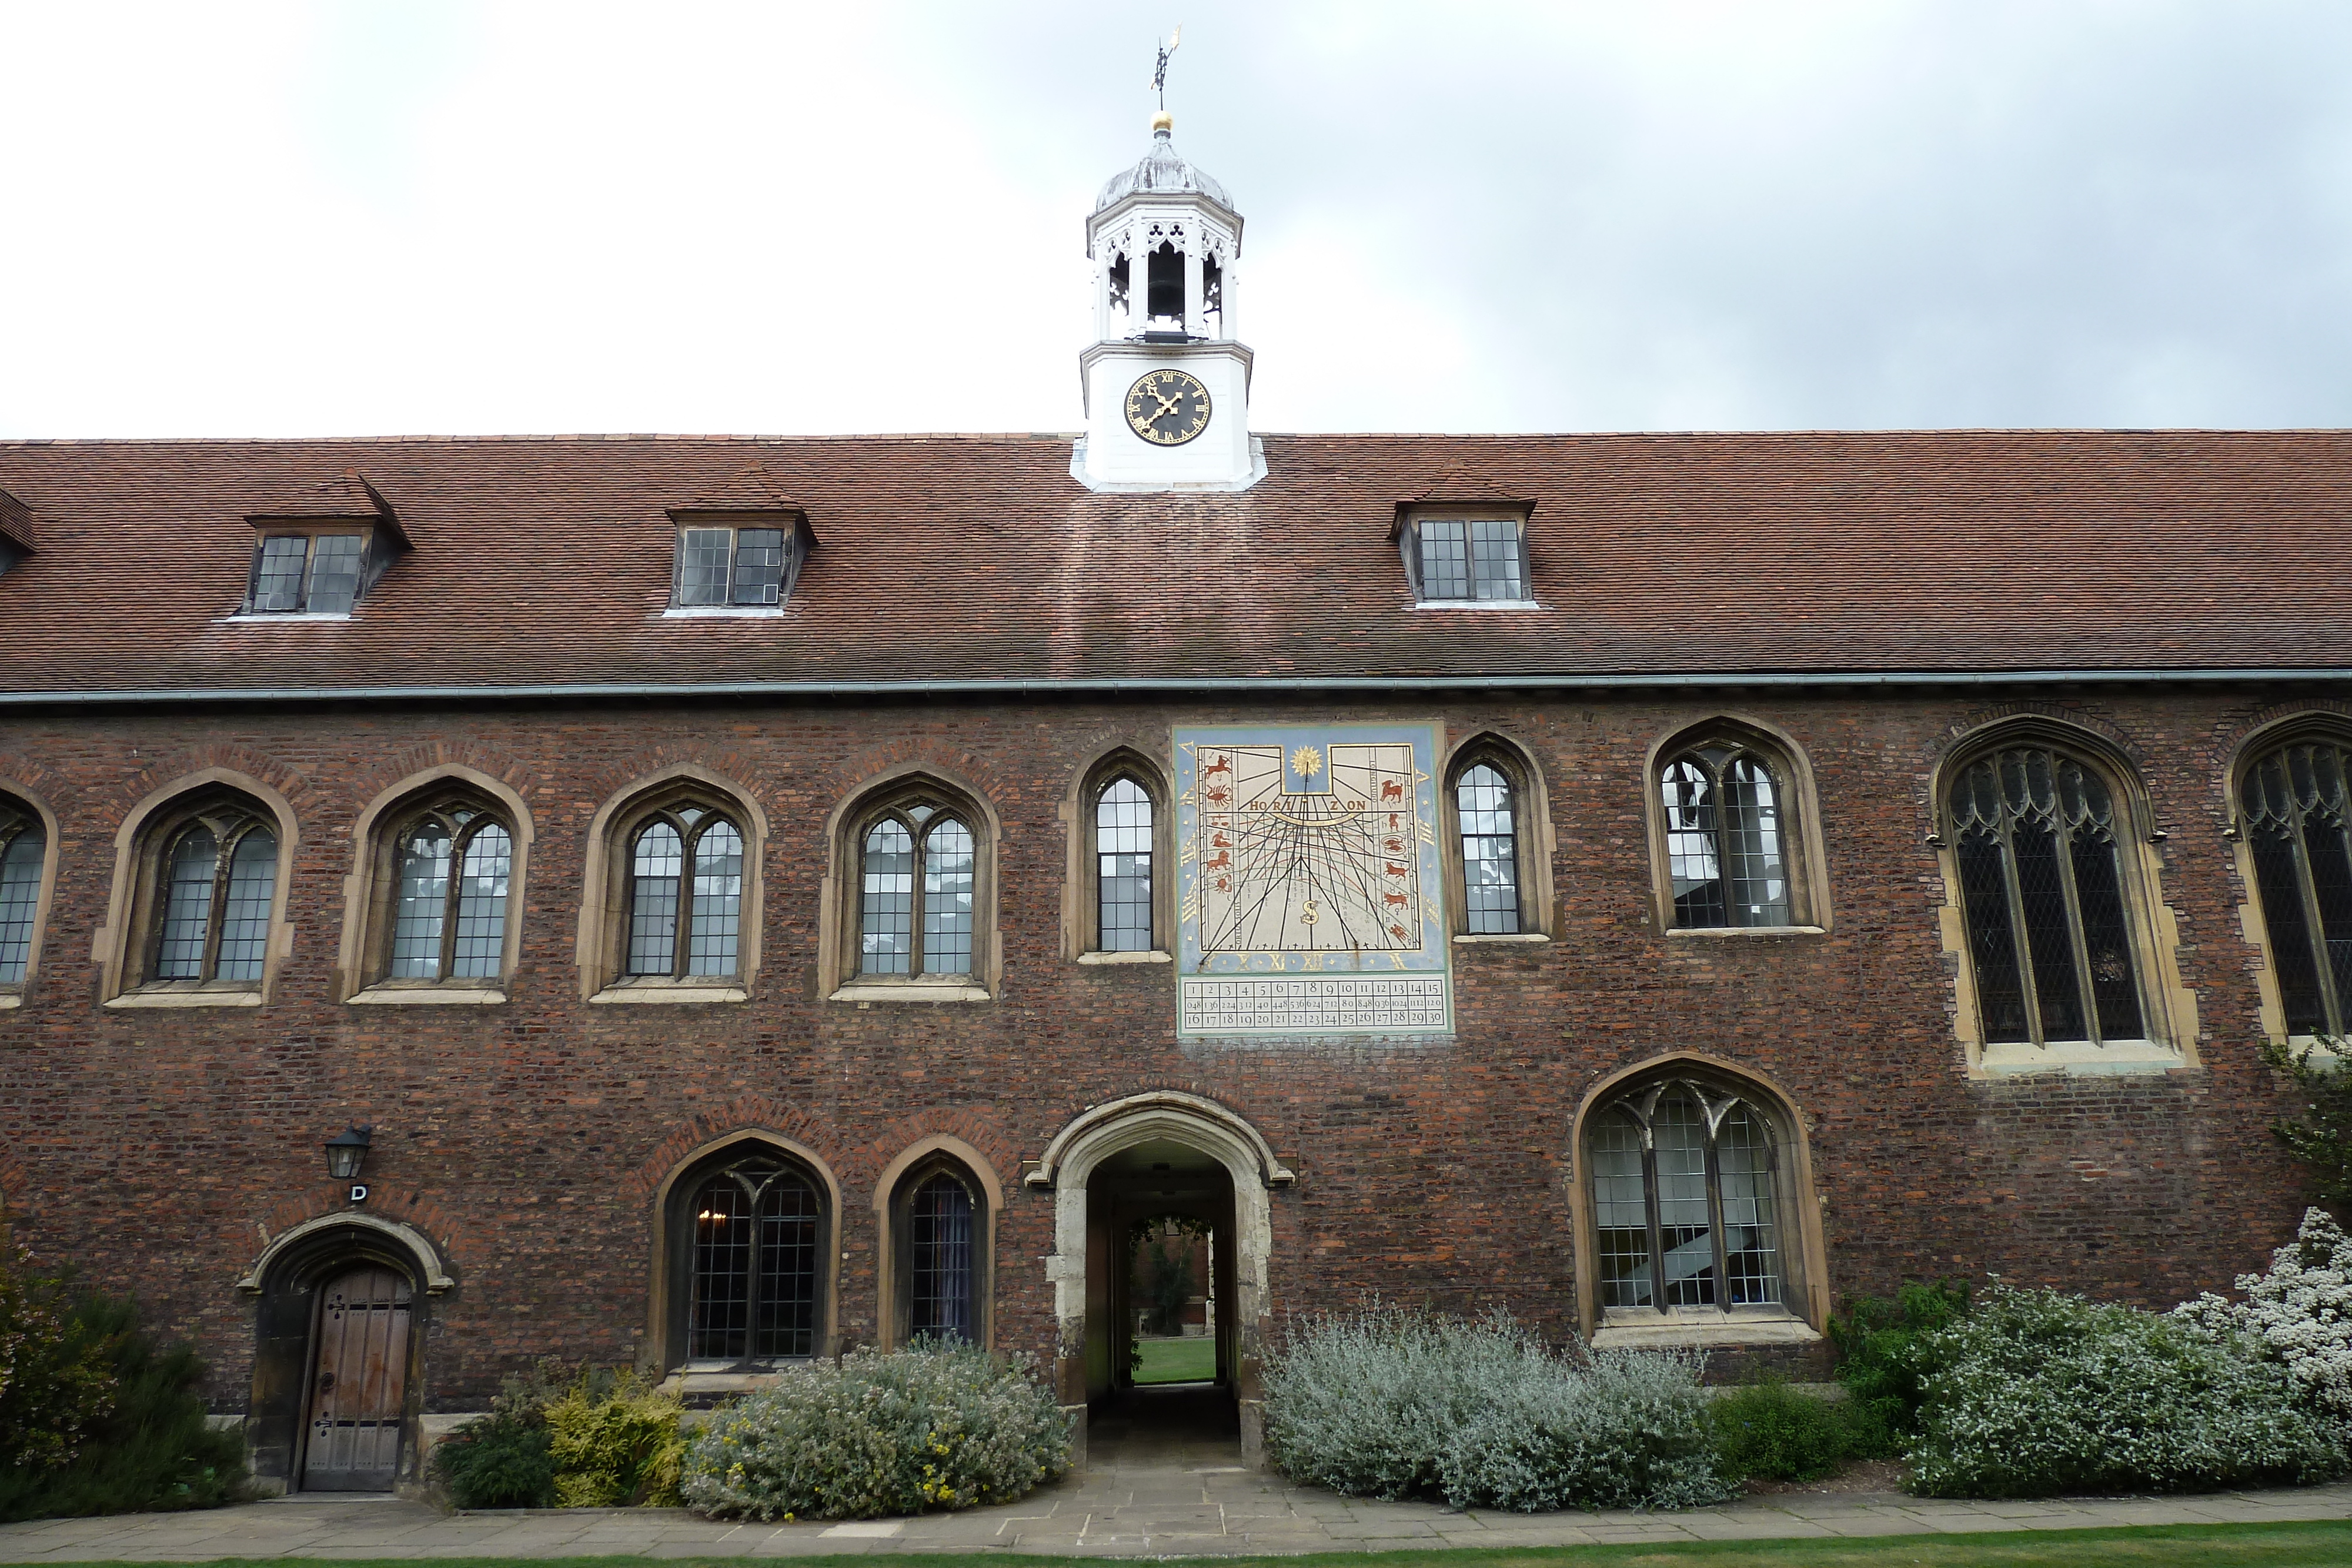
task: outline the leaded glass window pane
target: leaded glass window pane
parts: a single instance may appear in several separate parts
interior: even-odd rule
[[[971,972],[974,846],[971,833],[962,822],[949,817],[930,827],[925,839],[922,966],[926,974],[963,975]]]
[[[678,546],[677,603],[683,606],[726,605],[729,601],[729,578],[734,530],[725,528],[681,528]]]
[[[37,824],[24,825],[0,847],[0,985],[22,984],[28,971],[32,943],[34,916],[43,862],[45,834]]]
[[[688,937],[687,974],[701,976],[733,975],[737,965],[742,869],[742,841],[735,826],[722,819],[710,821],[697,836],[695,850],[695,877]]]
[[[257,981],[263,974],[277,862],[277,842],[268,830],[256,827],[239,837],[231,854],[215,977],[226,981]]]
[[[742,529],[736,534],[732,601],[737,605],[764,606],[779,603],[784,567],[784,534],[779,529]]]
[[[1462,521],[1430,520],[1421,523],[1418,528],[1422,597],[1425,600],[1469,599],[1472,595],[1468,543],[1468,525]]]
[[[1687,758],[1670,763],[1664,770],[1661,786],[1671,884],[1677,927],[1715,927],[1729,924],[1728,906],[1723,882],[1713,779],[1696,760]]]
[[[272,535],[262,538],[250,608],[257,612],[289,612],[300,610],[309,538],[302,535]]]
[[[1716,1138],[1726,1264],[1727,1305],[1778,1304],[1781,1299],[1777,1242],[1777,1206],[1769,1144],[1763,1126],[1745,1104],[1735,1104],[1723,1115]]]
[[[707,1182],[697,1198],[688,1327],[688,1353],[689,1359],[738,1361],[747,1356],[755,1232],[751,1197],[730,1174]]]
[[[1521,927],[1514,801],[1510,783],[1497,768],[1481,762],[1465,770],[1456,784],[1456,809],[1460,826],[1467,931],[1471,934],[1517,934]]]
[[[943,1173],[927,1179],[913,1195],[910,1217],[912,1263],[911,1333],[964,1340],[971,1339],[974,1207],[970,1192],[955,1178]]]
[[[1696,1306],[1715,1304],[1715,1245],[1708,1205],[1705,1114],[1697,1101],[1687,1093],[1675,1090],[1660,1101],[1652,1120],[1657,1187],[1658,1217],[1665,1303],[1671,1306]]]
[[[353,606],[361,583],[364,537],[354,535],[319,535],[311,544],[309,591],[302,608],[312,613],[348,613]]]
[[[679,893],[685,850],[677,828],[666,821],[656,821],[640,831],[632,850],[632,884],[627,973],[634,976],[668,976],[675,972]]]
[[[1520,539],[1521,525],[1515,519],[1475,519],[1469,524],[1471,561],[1475,598],[1483,601],[1517,601],[1526,598],[1523,583]]]
[[[1723,865],[1727,873],[1728,908],[1733,925],[1744,926],[1779,926],[1792,924],[1790,887],[1783,858],[1780,812],[1776,783],[1771,772],[1755,758],[1743,756],[1733,758],[1723,769]]]
[[[502,971],[507,903],[512,860],[511,838],[500,824],[489,823],[479,827],[467,841],[458,894],[451,969],[453,977],[473,978],[496,977]]]
[[[2137,1039],[2144,1033],[2114,801],[2104,780],[2076,759],[2039,747],[1997,752],[1974,763],[1956,780],[1949,807],[1965,925],[1969,931],[1984,1036],[1989,1043]]]
[[[868,830],[862,855],[861,970],[866,974],[911,974],[914,841],[903,824],[887,818]]]
[[[1618,1111],[1601,1116],[1592,1135],[1593,1200],[1600,1256],[1600,1291],[1603,1308],[1653,1305],[1653,1276],[1646,1181],[1641,1128],[1629,1114]]]
[[[171,855],[156,969],[160,980],[202,979],[218,861],[217,842],[210,831],[200,826],[189,830],[175,842]]]
[[[1097,827],[1099,950],[1107,952],[1149,952],[1153,946],[1152,877],[1153,862],[1153,808],[1150,797],[1132,779],[1119,779],[1108,787],[1097,800]]]
[[[443,929],[446,910],[452,846],[446,831],[438,821],[421,824],[401,842],[390,973],[394,977],[440,978]]]
[[[1791,925],[1796,918],[1784,847],[1785,819],[1778,778],[1764,760],[1727,743],[1709,746],[1670,761],[1662,771],[1660,788],[1675,925],[1681,928],[1764,927]]]
[[[763,1358],[804,1358],[814,1354],[817,1307],[819,1211],[816,1191],[806,1180],[787,1171],[770,1178],[759,1202],[759,1296],[754,1320],[753,1355]]]

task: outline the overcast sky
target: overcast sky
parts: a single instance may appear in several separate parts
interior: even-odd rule
[[[1224,182],[1247,220],[1236,326],[1258,353],[1253,423],[1261,430],[1545,430],[2027,425],[2352,425],[2352,5],[2244,3],[1392,5],[1094,1],[1065,5],[109,5],[0,0],[0,437],[531,433],[1071,430],[1080,420],[1076,356],[1092,329],[1081,223],[1101,182],[1147,148],[1152,39],[1184,24],[1169,91],[1180,151]]]

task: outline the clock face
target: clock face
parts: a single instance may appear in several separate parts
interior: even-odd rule
[[[1212,404],[1206,387],[1194,377],[1180,370],[1163,369],[1149,371],[1134,383],[1126,398],[1125,413],[1129,424],[1138,436],[1156,445],[1171,446],[1186,444],[1202,434],[1211,419]]]

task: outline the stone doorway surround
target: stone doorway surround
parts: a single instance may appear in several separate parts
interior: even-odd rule
[[[1230,1336],[1219,1354],[1237,1407],[1243,1464],[1256,1469],[1264,1466],[1261,1356],[1270,1324],[1269,1268],[1271,1250],[1271,1190],[1297,1181],[1259,1132],[1236,1113],[1202,1095],[1157,1090],[1093,1106],[1067,1124],[1023,1175],[1028,1187],[1053,1191],[1055,1198],[1055,1253],[1045,1261],[1054,1289],[1058,1333],[1055,1380],[1060,1403],[1073,1420],[1076,1464],[1086,1464],[1087,1407],[1091,1396],[1109,1392],[1107,1354],[1118,1342],[1108,1316],[1113,1296],[1106,1288],[1123,1252],[1113,1249],[1111,1205],[1089,1203],[1089,1181],[1098,1168],[1131,1151],[1160,1145],[1193,1152],[1220,1166],[1231,1188],[1231,1244],[1220,1242],[1221,1264],[1230,1258],[1230,1312],[1221,1311],[1220,1334]],[[1090,1281],[1090,1268],[1107,1277]]]

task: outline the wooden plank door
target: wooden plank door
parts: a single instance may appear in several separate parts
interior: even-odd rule
[[[408,1283],[392,1270],[362,1266],[330,1279],[320,1290],[302,1487],[313,1490],[392,1490],[402,1446],[410,1296]]]

